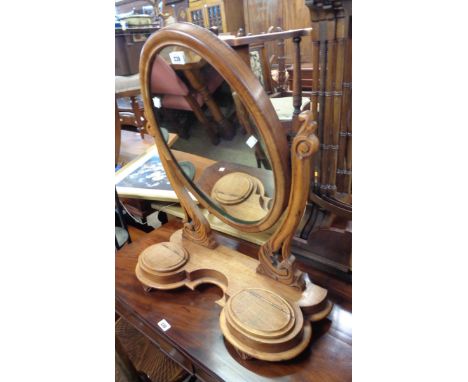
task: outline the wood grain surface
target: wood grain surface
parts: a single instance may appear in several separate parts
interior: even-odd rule
[[[163,349],[178,363],[191,373],[206,381],[293,381],[351,381],[352,338],[351,331],[351,289],[350,285],[327,274],[299,264],[299,268],[308,272],[314,282],[329,290],[329,297],[335,305],[328,319],[312,324],[313,337],[310,344],[302,354],[290,361],[275,363],[257,360],[244,360],[224,338],[219,327],[219,315],[222,308],[213,302],[221,298],[223,292],[215,286],[203,285],[193,291],[186,289],[145,292],[134,274],[138,254],[149,245],[169,240],[171,233],[182,227],[182,223],[173,221],[146,235],[119,251],[116,256],[116,311],[152,341]],[[222,244],[254,257],[258,250],[258,246],[226,236],[215,233],[216,240]],[[156,323],[165,318],[172,327],[164,333]]]

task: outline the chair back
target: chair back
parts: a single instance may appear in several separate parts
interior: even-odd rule
[[[151,72],[151,92],[154,94],[164,95],[185,96],[189,95],[189,90],[183,81],[179,78],[175,72],[165,60],[161,56],[157,56],[153,64]]]

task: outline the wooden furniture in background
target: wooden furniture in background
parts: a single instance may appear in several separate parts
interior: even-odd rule
[[[140,98],[139,100],[140,92],[139,88],[137,89],[116,92],[116,107],[118,112],[120,124],[123,126],[134,126],[140,134],[142,140],[147,129],[145,127],[147,122],[144,113],[144,109]]]
[[[145,135],[143,139],[136,132],[125,130],[121,130],[120,137],[120,150],[119,155],[120,159],[118,163],[122,165],[122,166],[137,158],[145,153],[154,146],[154,140],[150,135]],[[170,146],[172,146],[178,138],[177,134],[169,133],[168,144]],[[116,140],[118,138],[116,135]]]
[[[260,73],[255,74],[258,78],[260,76],[264,79],[263,84],[266,91],[273,98],[293,97],[290,100],[292,110],[290,119],[282,119],[281,122],[286,132],[292,131],[297,132],[298,126],[298,116],[301,111],[303,101],[300,75],[301,71],[301,47],[305,44],[301,44],[302,38],[310,35],[312,31],[310,28],[284,31],[275,28],[266,33],[243,36],[242,35],[221,37],[227,44],[234,48],[244,61],[251,67],[251,56],[252,50],[257,51],[260,61]],[[296,73],[292,91],[286,90],[283,81],[279,84],[280,86],[275,88],[271,80],[271,67],[269,64],[269,58],[265,45],[272,42],[276,44],[280,47],[278,56],[281,60],[281,65],[280,69],[283,74],[284,54],[282,47],[286,40],[292,40],[294,44],[293,70]]]
[[[235,33],[240,28],[244,28],[244,20],[243,5],[241,1],[237,0],[189,0],[188,21],[206,28],[217,27],[220,33]]]
[[[213,134],[213,143],[217,142],[216,137],[220,136],[225,139],[232,139],[234,132],[233,127],[227,118],[223,114],[219,106],[212,95],[222,83],[223,80],[216,71],[211,68],[204,59],[199,56],[195,55],[186,54],[187,62],[184,64],[172,64],[171,66],[174,70],[182,72],[189,84],[192,90],[201,96],[204,102],[207,106],[217,125]],[[180,47],[177,47],[178,50],[184,50]],[[198,113],[204,113],[200,109]]]
[[[130,27],[125,29],[119,28],[115,28],[115,76],[130,76],[138,73],[139,58],[142,47],[148,36],[157,31],[160,27],[152,26],[147,26],[143,27]]]
[[[194,54],[190,54],[190,50],[186,49],[185,54],[187,61],[185,64],[171,64],[169,58],[164,55],[160,55],[155,58],[151,70],[151,95],[159,98],[162,109],[184,110],[193,112],[198,120],[206,130],[213,144],[218,144],[220,136],[227,139],[232,138],[232,127],[223,115],[219,107],[212,97],[212,93],[216,91],[223,81],[216,71],[211,70],[207,70],[202,73],[202,69],[208,66],[206,61]],[[202,109],[203,104],[206,104],[211,112],[214,122],[208,118]],[[178,134],[182,136],[187,135],[180,123]],[[178,71],[186,77],[186,83],[175,73]],[[180,50],[184,48],[171,45],[170,47]]]
[[[284,46],[285,42],[284,38],[280,35],[274,35],[274,40],[277,45],[279,55],[268,57],[266,48],[266,44],[270,42],[262,39],[249,45],[249,50],[251,62],[251,66],[254,73],[259,79],[268,95],[280,96],[287,91],[286,76],[285,53]],[[277,65],[278,77],[276,81],[272,78],[272,67],[271,63],[273,60],[277,61]],[[281,28],[271,26],[266,33],[279,33],[284,31]],[[300,40],[299,36],[293,36],[292,39],[296,38],[295,43],[299,44]],[[242,31],[239,31],[236,37],[241,37]],[[255,66],[259,66],[257,70],[255,70]],[[257,60],[259,65],[255,65]]]
[[[304,226],[293,242],[293,252],[307,254],[313,259],[347,272],[351,271],[352,203],[352,134],[351,99],[352,79],[351,63],[352,59],[351,32],[351,1],[330,1],[319,3],[312,1],[305,1],[309,8],[312,28],[312,85],[310,110],[318,125],[318,134],[321,144],[319,154],[314,158],[313,175],[313,186],[310,191],[309,200]]]
[[[175,18],[177,22],[184,22],[188,21],[188,14],[189,0],[163,0],[163,14],[171,14]]]
[[[243,4],[245,25],[245,33],[259,34],[268,30],[271,25],[278,27],[284,30],[291,30],[310,27],[310,20],[308,12],[308,8],[304,5],[304,0],[243,0]],[[303,40],[301,57],[302,63],[306,63],[310,62],[311,50],[310,44],[311,40],[309,36],[304,36]],[[294,51],[293,42],[290,40],[285,42],[285,50],[286,64],[289,65],[293,63]],[[273,55],[278,56],[278,47],[270,42],[267,46],[267,53],[269,58]]]
[[[301,87],[305,94],[309,94],[312,89],[312,72],[313,72],[311,63],[307,63],[303,63],[301,66]],[[292,67],[287,67],[288,77],[288,85],[291,89],[293,85],[294,74],[294,71]]]
[[[115,262],[116,296],[115,307],[117,313],[172,359],[188,372],[203,381],[238,381],[263,382],[285,378],[292,382],[315,381],[351,381],[352,340],[351,325],[351,286],[329,275],[302,264],[298,266],[305,272],[309,273],[315,282],[328,289],[330,298],[335,304],[329,319],[312,324],[313,346],[291,362],[274,363],[257,360],[243,360],[231,345],[223,339],[218,323],[221,307],[214,302],[223,295],[217,286],[211,285],[202,285],[193,290],[162,291],[144,292],[134,273],[139,253],[149,246],[158,243],[168,241],[173,232],[182,227],[182,223],[173,221],[166,224],[126,246],[117,253]],[[215,233],[216,240],[225,246],[239,251],[255,259],[259,246],[238,239]],[[168,331],[162,331],[158,324],[163,318],[172,326]]]

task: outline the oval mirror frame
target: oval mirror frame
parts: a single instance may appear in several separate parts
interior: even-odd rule
[[[242,223],[224,215],[214,208],[209,196],[200,191],[182,174],[182,170],[177,166],[178,174],[174,174],[177,178],[196,198],[201,205],[226,224],[245,232],[259,232],[269,229],[278,221],[284,211],[289,200],[291,172],[289,162],[289,150],[285,132],[278,118],[271,101],[258,80],[238,53],[209,30],[189,23],[175,23],[161,29],[149,37],[145,43],[141,52],[139,66],[141,89],[145,110],[150,111],[145,113],[150,126],[154,127],[153,132],[159,154],[177,163],[170,150],[164,141],[161,131],[154,114],[150,87],[151,69],[154,60],[161,50],[168,46],[175,45],[190,49],[207,61],[224,79],[237,94],[251,116],[266,147],[267,153],[272,166],[274,179],[275,193],[270,211],[263,219],[250,223]]]

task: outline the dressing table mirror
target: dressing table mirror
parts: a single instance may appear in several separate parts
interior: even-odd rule
[[[311,157],[318,150],[319,142],[315,135],[316,125],[308,111],[300,115],[301,126],[290,147],[270,99],[250,69],[234,50],[208,30],[189,23],[177,23],[161,29],[147,40],[141,53],[140,64],[141,87],[150,134],[154,137],[160,158],[172,186],[185,213],[184,228],[173,233],[169,242],[154,244],[140,253],[135,273],[145,290],[158,289],[194,288],[203,283],[216,284],[223,292],[223,297],[216,302],[223,308],[220,315],[220,328],[226,340],[245,358],[256,358],[269,361],[280,361],[294,358],[309,345],[312,334],[310,322],[324,319],[332,309],[326,290],[314,284],[307,275],[297,269],[290,251],[291,240],[303,214],[310,184]],[[201,207],[238,231],[254,233],[274,229],[270,239],[260,247],[257,260],[217,243]],[[169,148],[163,137],[162,128],[180,134],[177,143]],[[192,113],[167,116],[170,108]]]

